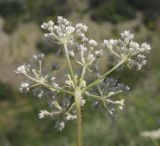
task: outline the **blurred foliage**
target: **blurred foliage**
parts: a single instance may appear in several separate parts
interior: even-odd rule
[[[58,50],[59,46],[57,44],[44,40],[39,40],[36,45],[39,52],[41,52],[45,54],[54,53],[56,53]]]
[[[22,2],[23,1],[0,1],[0,13],[2,17],[7,18],[15,17],[19,17],[23,15],[24,15],[25,11],[25,8]]]
[[[157,18],[159,21],[160,17],[160,0],[156,0],[153,4],[153,0],[147,0],[147,2],[144,0],[133,0],[135,1],[127,0],[88,0],[89,5],[87,9],[90,14],[91,14],[91,19],[94,20],[98,22],[107,21],[105,20],[112,22],[112,23],[116,23],[135,18],[137,11],[137,10],[143,12],[144,22],[149,29],[154,30],[156,29],[157,25]],[[8,24],[7,25],[4,30],[5,30],[10,33],[15,27],[15,25],[11,25],[14,24],[17,20],[28,21],[35,21],[39,23],[43,23],[41,22],[51,17],[53,18],[58,15],[62,15],[65,16],[71,13],[72,11],[71,5],[69,4],[69,0],[47,0],[47,2],[42,0],[15,0],[9,1],[3,0],[1,1],[0,2],[0,15],[5,18],[7,22],[9,21],[10,25]],[[85,9],[84,12],[78,12],[83,14],[87,12]],[[13,27],[14,26],[14,28],[10,28]]]
[[[153,30],[157,29],[156,28],[157,23],[156,25],[157,18],[158,19],[160,19],[160,8],[159,10],[160,4],[160,0],[155,0],[154,2],[151,0],[146,0],[148,1],[142,0],[132,0],[134,1],[127,0],[130,4],[131,5],[137,9],[138,10],[143,11],[144,17],[144,21],[147,27]]]
[[[47,18],[45,17],[56,17],[57,15],[61,15],[65,16],[70,12],[69,9],[67,2],[67,0],[47,0],[47,2],[42,0],[26,0],[25,3],[27,4],[28,8],[28,9],[27,13],[29,14],[29,18],[32,20],[35,20],[41,23]]]
[[[96,21],[103,22],[101,21],[107,20],[113,23],[117,23],[126,20],[133,19],[135,17],[135,13],[134,9],[123,0],[122,1],[116,0],[90,0],[90,7],[89,7],[91,10],[91,18]]]
[[[138,11],[142,12],[144,21],[144,22],[149,29],[154,30],[157,28],[157,20],[159,20],[160,18],[160,8],[159,10],[160,4],[160,0],[154,0],[154,2],[151,0],[120,0],[122,1],[116,0],[89,0],[89,11],[91,11],[91,18],[96,21],[102,22],[103,21],[109,21],[113,23],[116,23],[135,18],[138,9]]]
[[[12,17],[10,18],[5,19],[5,20],[4,24],[3,29],[6,33],[11,34],[13,31],[14,33],[14,30],[18,27],[18,23],[16,19]]]
[[[7,101],[8,99],[8,101],[12,99],[13,99],[14,95],[13,93],[14,93],[11,86],[1,83],[0,84],[0,101]]]
[[[144,22],[149,29],[154,30],[157,28],[157,22],[160,18],[160,0],[155,0],[154,2],[151,0],[132,0],[134,1],[128,0],[88,0],[89,5],[86,9],[81,12],[82,11],[77,10],[79,14],[80,13],[84,14],[88,11],[91,15],[91,19],[98,22],[107,21],[109,21],[113,23],[116,23],[128,20],[135,18],[137,11],[137,10],[142,12],[143,16]],[[18,21],[35,21],[38,23],[42,23],[45,19],[49,19],[51,17],[53,18],[57,16],[57,15],[61,15],[65,16],[71,13],[73,5],[72,7],[70,0],[47,0],[47,2],[42,0],[13,0],[11,1],[3,0],[1,1],[0,2],[0,15],[4,18],[5,18],[7,22],[6,21],[7,26],[5,26],[4,30],[9,33],[13,31],[15,27],[18,23]]]
[[[18,21],[26,22],[27,21],[34,21],[38,23],[39,24],[43,22],[44,20],[49,18],[50,17],[54,18],[55,17],[58,15],[61,15],[65,16],[70,13],[69,8],[67,2],[67,0],[47,0],[47,2],[42,0],[15,0],[11,1],[4,0],[0,1],[0,15],[6,20],[6,24],[7,24],[4,29],[7,33],[11,33],[15,29],[17,24],[18,24]]]

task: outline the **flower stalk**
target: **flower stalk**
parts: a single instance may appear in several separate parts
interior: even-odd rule
[[[123,64],[125,63],[126,59],[124,59],[121,61],[116,65],[104,74],[97,79],[91,83],[85,88],[84,89],[82,92],[84,93],[86,91],[95,86],[99,83],[103,81],[107,76],[117,69]]]
[[[81,81],[83,78],[85,70],[85,68],[83,68],[82,74],[80,82],[80,84],[78,87],[77,87],[75,79],[75,75],[74,74],[72,65],[70,59],[68,51],[67,45],[64,45],[64,48],[67,60],[68,66],[69,66],[70,74],[74,83],[74,88],[75,96],[74,94],[75,102],[76,111],[77,121],[77,146],[82,146],[82,125],[81,120],[82,122],[81,116],[82,118],[81,113],[81,97],[82,99],[81,90],[79,88],[81,85]]]
[[[77,146],[82,146],[82,122],[81,107],[81,97],[82,99],[81,95],[81,91],[77,89],[77,91],[75,91],[75,104],[76,108],[77,122]]]
[[[67,44],[64,44],[65,55],[66,55],[67,60],[70,72],[72,79],[74,83],[74,86],[76,86],[75,78],[73,70],[71,63],[71,61],[69,56],[68,47],[67,49]]]

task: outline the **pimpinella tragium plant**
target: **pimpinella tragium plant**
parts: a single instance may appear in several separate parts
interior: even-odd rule
[[[81,122],[82,118],[81,111],[85,104],[88,100],[93,101],[93,105],[96,107],[100,106],[107,110],[110,115],[113,115],[116,108],[122,110],[124,105],[124,99],[116,99],[119,97],[117,95],[130,89],[129,87],[119,83],[115,79],[110,77],[112,72],[124,65],[135,69],[140,70],[142,66],[146,64],[146,58],[145,54],[149,52],[151,49],[149,44],[145,43],[140,44],[134,41],[134,35],[129,32],[130,31],[125,31],[120,34],[120,39],[116,39],[104,40],[102,44],[103,49],[98,49],[98,45],[96,41],[87,37],[86,33],[88,28],[85,24],[79,23],[74,26],[71,23],[71,22],[64,18],[59,16],[56,23],[49,21],[41,25],[41,28],[45,30],[46,32],[44,36],[46,40],[58,44],[62,50],[66,58],[68,66],[68,73],[63,75],[65,78],[63,84],[58,82],[55,75],[51,75],[42,68],[43,64],[43,54],[33,55],[31,63],[22,65],[17,68],[16,73],[20,74],[25,76],[27,80],[21,84],[20,89],[21,92],[33,91],[39,98],[46,97],[49,101],[49,110],[40,110],[39,117],[40,119],[45,118],[53,118],[56,122],[55,126],[58,130],[62,131],[65,126],[65,123],[72,120],[77,120],[77,146],[82,146],[82,129]],[[105,72],[101,72],[99,68],[100,64],[99,59],[105,55],[104,51],[109,51],[115,59],[115,63],[113,67]],[[86,76],[89,72],[94,75],[94,79],[91,81],[87,81]],[[81,68],[81,73],[78,73],[73,67],[73,63]]]

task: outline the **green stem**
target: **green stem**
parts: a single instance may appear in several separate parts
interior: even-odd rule
[[[75,102],[76,106],[75,104],[76,108],[77,120],[77,146],[82,146],[82,130],[81,115],[81,104],[80,106],[81,98],[81,92],[82,91],[79,90],[75,91]]]
[[[94,99],[103,101],[110,97],[114,96],[120,93],[122,93],[121,89],[120,91],[118,91],[112,94],[109,94],[105,96],[100,96],[87,93],[85,93],[83,94],[89,97],[94,98]]]
[[[81,75],[79,87],[83,86],[82,85],[82,84],[86,70],[87,65],[86,67],[86,65],[84,66],[83,67]]]
[[[39,60],[39,74],[42,75],[42,60]]]
[[[37,83],[37,85],[41,85],[45,87],[51,89],[49,90],[59,92],[66,93],[72,95],[73,95],[75,94],[71,91],[66,90],[61,88],[56,87],[52,85],[46,84],[48,83],[41,82],[38,80],[32,77],[27,74],[23,74],[31,80]]]
[[[70,72],[73,82],[74,80],[74,84],[76,87],[76,84],[74,74],[71,63],[68,50],[67,47],[67,45],[64,45],[65,52],[67,60],[69,67]]]
[[[123,60],[120,62],[112,68],[107,72],[91,83],[85,88],[84,89],[82,93],[83,93],[91,88],[101,82],[104,78],[115,70],[122,65],[125,61],[126,60]]]

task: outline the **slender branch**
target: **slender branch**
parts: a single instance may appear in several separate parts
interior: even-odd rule
[[[45,83],[40,84],[48,88],[53,91],[58,90],[56,91],[66,93],[72,95],[73,95],[75,94],[71,91],[70,91],[60,88],[50,85],[49,85]]]
[[[72,108],[76,105],[75,104],[74,102],[68,109],[68,113],[69,112],[72,110],[70,109],[74,109]]]
[[[104,74],[91,83],[85,88],[84,89],[82,92],[83,93],[91,88],[101,82],[104,78],[115,70],[123,64],[126,60],[127,59],[124,59],[121,61],[116,65]]]
[[[101,101],[106,100],[106,98],[108,98],[113,96],[119,94],[119,93],[122,93],[122,90],[119,91],[115,93],[112,94],[109,94],[105,96],[92,95],[94,94],[84,93],[84,95],[88,96],[88,97],[94,98],[98,100],[101,100]],[[108,100],[108,99],[107,100]]]
[[[72,95],[74,95],[74,93],[70,91],[56,87],[43,82],[41,82],[38,80],[32,77],[27,74],[23,74],[31,80],[35,82],[40,85],[44,85],[43,86],[48,88],[52,91],[54,91],[66,93]]]
[[[62,107],[59,105],[57,101],[54,101],[54,104],[56,108],[60,111],[62,111]]]
[[[117,53],[112,49],[110,49],[111,53],[118,57],[118,58],[122,58],[117,54],[119,53]]]
[[[83,66],[82,73],[81,74],[79,87],[81,88],[84,77],[86,70],[87,66],[85,66],[87,65]]]
[[[38,78],[39,75],[37,74],[36,70],[33,69],[32,71],[36,78]]]
[[[55,31],[52,31],[52,35],[56,38],[58,42],[61,42],[60,38],[53,32]]]
[[[42,74],[42,62],[43,61],[39,60],[39,73]]]
[[[72,107],[75,102],[74,103],[74,99],[72,100],[71,100],[69,105],[65,108],[64,112],[68,112]]]
[[[70,59],[68,51],[67,46],[68,45],[64,44],[64,47],[67,60],[68,63],[71,76],[74,82],[75,87],[76,85],[76,83],[73,70]]]

